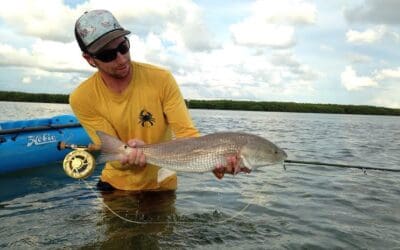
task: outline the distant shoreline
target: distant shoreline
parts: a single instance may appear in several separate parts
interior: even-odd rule
[[[384,115],[400,116],[400,109],[396,109],[365,105],[350,105],[328,104],[319,104],[303,103],[287,102],[245,101],[223,100],[185,100],[187,105],[191,109],[207,109],[230,110],[260,111],[277,112],[287,112],[310,113],[321,113],[344,114]],[[68,104],[68,99],[69,95],[63,94],[30,93],[9,91],[0,91],[0,101],[29,102],[52,103]]]

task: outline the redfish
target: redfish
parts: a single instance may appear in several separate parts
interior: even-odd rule
[[[146,158],[146,162],[160,167],[175,171],[192,172],[204,172],[211,171],[218,165],[225,165],[227,157],[232,156],[236,156],[240,162],[240,167],[248,172],[255,168],[283,163],[287,156],[285,152],[273,143],[262,137],[253,134],[237,132],[218,132],[198,137],[190,138],[182,138],[160,143],[143,145],[136,147],[142,149]],[[132,148],[117,138],[100,131],[96,131],[101,141],[101,153],[97,160],[99,164],[108,161],[114,161],[121,160],[123,157],[131,152]]]

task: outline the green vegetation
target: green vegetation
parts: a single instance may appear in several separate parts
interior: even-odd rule
[[[0,91],[0,101],[7,101],[26,102],[30,102],[51,103],[68,103],[68,95],[58,94],[54,94],[34,93],[14,92]]]
[[[349,114],[381,115],[393,115],[400,116],[400,109],[394,109],[382,107],[359,105],[349,105],[327,104],[313,104],[305,103],[283,102],[265,102],[243,101],[221,100],[187,100],[186,102],[189,108],[194,109],[210,109],[233,110],[263,111],[293,112],[312,113],[326,113]]]
[[[287,102],[266,102],[244,101],[222,100],[185,100],[188,107],[192,109],[209,109],[232,110],[263,111],[292,112],[315,113],[327,113],[350,114],[382,115],[393,115],[400,116],[400,109],[394,109],[382,107],[359,105],[318,104],[303,103]],[[0,91],[0,101],[34,102],[49,103],[61,103],[68,104],[68,95],[58,94],[47,94],[39,93],[39,94],[19,92],[12,92]]]

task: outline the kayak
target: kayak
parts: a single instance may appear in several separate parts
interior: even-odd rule
[[[91,143],[90,139],[85,131],[74,115],[60,115],[55,117],[26,120],[7,121],[0,122],[0,173],[11,172],[27,168],[32,168],[44,165],[50,163],[62,160],[72,149],[59,150],[58,146],[60,142],[66,142],[83,145]]]

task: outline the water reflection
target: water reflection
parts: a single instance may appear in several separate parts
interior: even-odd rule
[[[104,241],[95,243],[91,245],[83,247],[84,249],[91,248],[105,248],[122,249],[137,248],[142,249],[155,248],[159,248],[158,236],[161,234],[168,234],[173,233],[173,225],[168,223],[175,215],[175,207],[176,195],[174,191],[151,192],[134,192],[116,190],[112,191],[101,191],[100,196],[104,203],[104,208],[102,212],[102,228],[106,228],[104,234],[106,239]],[[114,214],[115,213],[122,217],[122,219]]]

